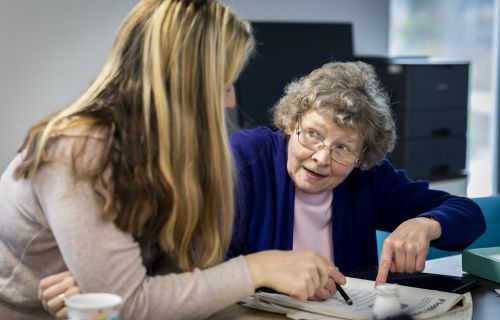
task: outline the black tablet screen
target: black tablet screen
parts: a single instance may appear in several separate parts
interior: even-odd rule
[[[456,277],[452,276],[426,273],[389,273],[387,281],[389,283],[396,283],[402,285],[420,288],[443,291],[457,293],[464,293],[470,291],[473,286],[478,282],[472,275],[465,274],[461,277]],[[354,270],[345,274],[346,276],[363,279],[372,280],[376,279],[378,267],[374,266],[372,267],[366,267]]]

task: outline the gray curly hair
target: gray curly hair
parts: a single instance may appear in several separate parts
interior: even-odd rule
[[[300,115],[312,109],[322,115],[330,117],[338,127],[358,131],[363,141],[362,152],[358,164],[361,169],[367,170],[383,160],[386,155],[393,150],[396,138],[395,125],[391,112],[389,98],[387,94],[382,88],[373,68],[364,62],[334,62],[326,64],[303,77],[288,84],[284,95],[272,109],[274,126],[283,131],[286,135],[290,135]]]

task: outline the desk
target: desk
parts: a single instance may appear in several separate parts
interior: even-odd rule
[[[500,297],[493,289],[500,289],[500,284],[480,278],[478,278],[480,284],[471,290],[471,294],[473,299],[473,320],[481,320],[498,319],[500,314]],[[258,310],[254,310],[237,305],[233,305],[213,315],[210,319],[217,320],[242,319],[249,320],[281,320],[288,319],[283,315],[270,313]],[[461,276],[462,270],[461,255],[451,256],[427,261],[424,272]]]
[[[500,296],[493,289],[500,289],[500,284],[478,277],[479,284],[470,291],[473,299],[473,320],[499,319],[500,315]],[[452,256],[446,257],[427,261],[424,272],[461,276],[462,272],[462,266],[461,255],[456,255]]]

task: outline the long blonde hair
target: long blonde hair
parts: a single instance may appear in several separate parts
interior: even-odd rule
[[[235,81],[253,47],[253,39],[249,24],[240,20],[226,7],[214,0],[143,0],[131,11],[122,24],[111,53],[99,75],[82,96],[60,112],[43,120],[31,128],[21,148],[25,155],[16,172],[17,178],[31,178],[42,164],[48,162],[47,149],[52,141],[69,128],[77,126],[86,130],[105,129],[107,142],[96,170],[84,173],[84,177],[91,180],[102,201],[103,217],[113,220],[120,229],[133,235],[140,240],[157,243],[181,270],[191,270],[196,267],[205,268],[221,261],[230,241],[233,219],[233,178],[232,163],[224,120],[223,99],[225,90]],[[97,185],[102,182],[106,168],[111,168],[111,182],[103,193]],[[74,176],[82,175],[73,163]]]

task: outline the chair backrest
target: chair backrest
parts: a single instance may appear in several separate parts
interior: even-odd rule
[[[485,217],[487,227],[485,233],[479,237],[476,241],[471,244],[468,248],[476,248],[500,246],[500,195],[496,195],[494,196],[472,198],[472,200],[478,204],[482,211]],[[453,255],[459,253],[454,251],[447,251],[434,248],[430,248],[427,259],[433,259]],[[383,231],[377,230],[377,238],[378,256],[380,257],[383,242],[389,233]]]
[[[481,208],[485,217],[487,227],[485,233],[479,237],[476,241],[471,244],[468,248],[478,248],[487,247],[500,246],[500,195],[495,195],[495,196],[472,198]]]

